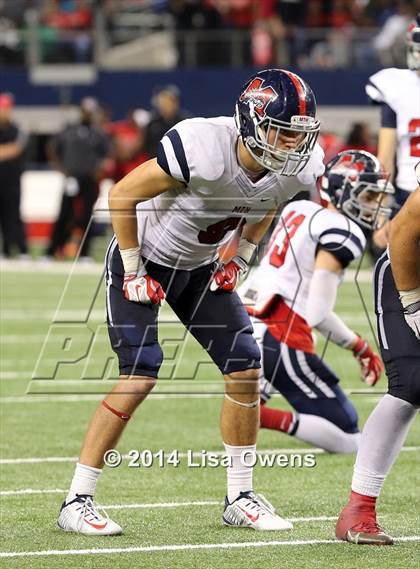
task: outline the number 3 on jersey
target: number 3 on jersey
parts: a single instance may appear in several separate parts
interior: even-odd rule
[[[285,236],[282,243],[273,247],[269,259],[271,265],[277,268],[281,267],[284,263],[287,252],[289,248],[290,241],[305,218],[304,214],[295,215],[295,211],[291,211],[283,220],[282,218],[283,223],[279,225],[278,230],[273,234],[269,248],[276,240],[279,231],[285,231]]]
[[[410,137],[410,156],[416,157],[420,157],[420,119],[413,119],[409,122],[408,129]]]

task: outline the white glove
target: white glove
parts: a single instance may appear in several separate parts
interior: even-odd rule
[[[405,307],[403,311],[405,320],[408,325],[413,331],[417,339],[420,340],[420,302],[411,304]]]
[[[124,295],[126,299],[133,302],[137,302],[145,304],[156,304],[160,305],[165,298],[165,294],[159,282],[154,279],[149,275],[145,274],[140,276],[135,272],[124,274],[123,289]]]
[[[123,290],[125,298],[130,301],[146,304],[155,304],[160,305],[165,298],[165,294],[159,282],[148,275],[141,259],[140,252],[140,247],[136,247],[130,249],[120,250],[120,252],[124,268],[124,273]]]
[[[227,264],[221,264],[213,276],[210,287],[210,291],[214,292],[220,290],[227,292],[231,292],[235,289],[241,275],[244,275],[248,270],[249,264],[256,249],[257,245],[241,237],[236,254]]]
[[[413,331],[416,337],[416,338],[420,340],[420,287],[416,287],[418,288],[406,291],[399,291],[399,296],[403,309],[404,317],[408,325]]]

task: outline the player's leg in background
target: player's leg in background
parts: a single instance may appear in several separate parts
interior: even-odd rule
[[[379,496],[387,476],[400,452],[420,405],[420,344],[405,322],[392,275],[388,258],[385,253],[375,266],[374,278],[375,288],[375,304],[378,317],[378,328],[381,351],[387,374],[389,387],[388,394],[384,396],[369,417],[364,427],[353,473],[350,499],[346,507],[342,511],[336,526],[336,534],[338,538],[358,543],[391,544],[393,540],[383,532],[376,521],[376,501]]]
[[[44,253],[48,257],[53,256],[59,252],[59,251],[65,244],[70,235],[70,226],[72,225],[74,197],[63,193],[59,214],[57,219],[54,224],[50,241]]]
[[[357,412],[338,384],[338,378],[334,373],[318,356],[291,348],[275,339],[267,330],[263,337],[263,369],[266,380],[275,390],[283,395],[294,409],[295,412],[272,408],[264,404],[261,408],[261,427],[281,431],[314,446],[322,448],[330,452],[343,453],[353,453],[357,451],[360,437]],[[269,391],[264,384],[261,393],[263,402],[270,397]]]
[[[21,194],[21,190],[20,185],[16,185],[18,186],[11,187],[10,190],[12,202],[11,206],[12,208],[11,214],[13,227],[13,240],[18,250],[21,255],[27,255],[28,251],[26,235],[25,229],[21,217],[20,212]]]
[[[80,187],[81,209],[80,215],[76,224],[80,231],[82,242],[82,246],[80,252],[80,257],[88,257],[90,252],[90,246],[92,235],[92,226],[91,221],[93,209],[96,201],[98,192],[97,189],[97,183],[95,179],[88,177],[79,180]]]
[[[6,184],[5,186],[1,188],[0,197],[0,222],[2,237],[2,252],[4,257],[9,258],[12,252],[11,246],[13,241],[13,231],[11,213],[11,197],[9,192],[9,188]]]

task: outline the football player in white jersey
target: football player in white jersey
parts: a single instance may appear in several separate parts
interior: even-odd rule
[[[365,235],[387,220],[392,211],[381,202],[386,194],[392,195],[393,189],[378,160],[369,152],[350,150],[338,154],[327,166],[322,180],[323,192],[331,196],[332,207],[327,208],[310,201],[293,201],[284,208],[260,266],[245,282],[239,291],[250,314],[262,354],[261,398],[267,402],[272,393],[281,393],[296,411],[284,411],[263,405],[260,412],[261,427],[282,431],[331,452],[356,453],[360,437],[357,412],[340,387],[338,377],[315,352],[312,330],[316,329],[330,340],[342,347],[351,351],[360,364],[362,377],[368,385],[374,385],[380,377],[382,366],[380,359],[364,339],[349,328],[334,311],[337,290],[347,265],[362,255],[366,241]]]
[[[376,264],[374,274],[375,308],[380,346],[388,380],[388,391],[372,412],[364,426],[353,472],[349,501],[342,511],[336,525],[336,538],[357,544],[392,545],[394,539],[382,529],[377,520],[376,503],[386,479],[403,446],[410,428],[420,408],[420,161],[416,169],[417,186],[391,224],[389,251],[385,251]]]
[[[209,354],[225,377],[225,395],[221,418],[221,433],[230,464],[227,468],[228,485],[223,520],[228,526],[270,530],[290,529],[292,524],[278,516],[268,501],[253,492],[251,458],[254,454],[259,423],[259,401],[258,374],[260,355],[247,313],[234,289],[239,275],[245,270],[278,205],[304,189],[313,190],[317,179],[324,171],[322,150],[316,143],[319,130],[314,93],[299,76],[284,70],[272,69],[258,73],[246,83],[237,101],[235,117],[199,118],[182,121],[165,134],[159,146],[157,156],[138,167],[112,188],[109,201],[115,236],[110,245],[106,259],[108,329],[112,347],[119,357],[120,381],[98,407],[89,426],[68,495],[62,506],[58,523],[63,530],[98,535],[119,534],[122,530],[118,524],[102,516],[93,501],[97,480],[104,463],[104,453],[116,445],[131,415],[154,387],[163,356],[157,337],[157,318],[160,305],[165,299],[185,326]],[[218,250],[240,227],[242,235],[236,256],[226,265],[218,262]]]
[[[416,185],[414,168],[420,157],[420,12],[415,21],[411,22],[407,31],[407,69],[389,68],[381,70],[370,77],[369,82],[366,86],[366,92],[372,101],[381,106],[381,125],[378,142],[378,157],[383,166],[390,174],[396,188],[396,201],[401,207]],[[375,233],[374,240],[376,245],[381,248],[385,248],[388,238],[389,229],[387,224],[382,230]]]

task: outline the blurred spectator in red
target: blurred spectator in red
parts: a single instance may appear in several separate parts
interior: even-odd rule
[[[235,28],[250,28],[255,22],[259,14],[259,5],[261,4],[261,0],[204,0],[204,5],[212,6],[219,12],[223,20],[223,26]]]
[[[51,58],[60,60],[63,59],[81,63],[89,61],[91,57],[92,47],[92,39],[91,35],[92,23],[92,9],[88,0],[70,0],[65,2],[58,0],[46,0],[44,5],[43,22],[46,28],[49,28],[56,32],[57,36],[56,45],[56,51]]]
[[[190,114],[180,108],[180,90],[174,85],[167,85],[158,91],[153,97],[152,102],[154,109],[151,114],[150,121],[146,127],[145,140],[145,148],[147,153],[152,157],[156,156],[158,144],[165,133],[177,123],[189,117]]]
[[[330,27],[337,28],[342,28],[347,26],[351,24],[353,20],[351,8],[352,3],[347,0],[333,0],[332,5],[331,12],[327,18],[327,22]]]
[[[329,162],[342,148],[343,144],[343,139],[333,132],[324,131],[319,135],[318,142],[323,149],[325,154],[324,161],[325,164]]]
[[[105,175],[117,182],[132,170],[150,158],[144,149],[145,133],[144,128],[139,125],[136,121],[136,114],[139,111],[130,110],[125,120],[110,123],[105,126],[105,130],[108,134],[113,144],[113,157],[111,158]]]
[[[376,147],[372,133],[368,124],[363,122],[355,122],[352,126],[345,143],[340,150],[341,151],[352,149],[360,150],[364,150],[376,155]]]
[[[14,105],[14,97],[9,93],[0,93],[0,222],[0,228],[3,239],[3,253],[5,257],[10,257],[15,246],[23,258],[28,252],[24,227],[20,214],[21,185],[20,180],[24,165],[24,153],[28,136],[13,121],[11,116]]]

